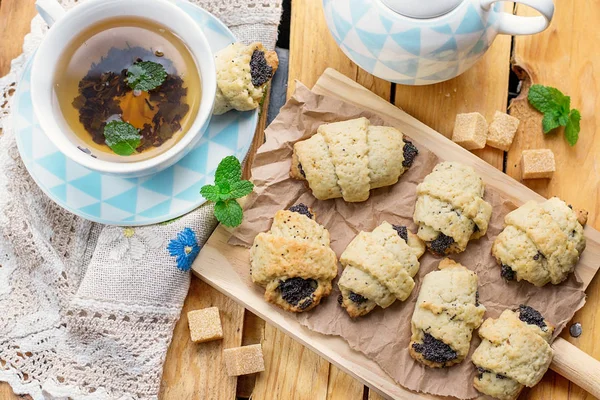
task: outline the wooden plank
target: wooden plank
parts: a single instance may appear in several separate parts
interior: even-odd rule
[[[2,0],[0,3],[0,37],[2,41],[2,46],[0,49],[0,76],[4,76],[9,72],[11,60],[22,53],[23,40],[25,36],[30,30],[30,22],[36,13],[33,0]]]
[[[166,358],[159,398],[163,399],[196,398],[202,398],[220,400],[230,400],[235,398],[237,379],[227,376],[222,355],[222,349],[240,346],[242,341],[242,332],[244,309],[229,298],[216,291],[206,284],[198,279],[194,278],[191,283],[190,290],[185,302],[180,319],[175,328],[173,339]],[[224,334],[223,340],[197,344],[191,342],[188,328],[187,311],[204,308],[214,306],[219,308]]]
[[[31,400],[31,396],[19,396],[15,394],[14,393],[8,383],[2,382],[0,382],[0,399],[3,400]]]
[[[368,395],[368,400],[386,400],[386,397],[383,396],[379,394],[375,391],[371,389],[370,388]]]
[[[334,365],[330,363],[329,374],[329,379],[327,391],[327,400],[362,400],[364,392],[366,389],[361,383],[342,371]]]
[[[245,309],[242,343],[243,346],[255,344],[261,344],[264,336],[265,324],[264,320],[263,320],[249,311]],[[236,396],[239,398],[246,399],[251,398],[254,390],[257,374],[252,374],[250,375],[245,375],[238,377],[237,391]]]
[[[323,336],[302,328],[292,316],[266,303],[260,295],[250,289],[241,280],[233,268],[247,268],[249,261],[248,250],[227,245],[228,233],[223,229],[217,229],[200,254],[193,267],[194,271],[208,282],[224,292],[229,293],[251,310],[294,337],[331,361],[348,373],[384,393],[395,398],[423,398],[398,386],[375,364],[359,353],[351,351],[345,341],[338,337]],[[415,140],[437,154],[442,159],[460,159],[463,163],[471,165],[481,174],[486,184],[495,188],[519,205],[531,199],[540,200],[540,196],[423,124],[342,75],[332,70],[327,70],[317,83],[313,89],[319,93],[341,98],[349,102],[360,102],[360,107],[386,117]],[[585,231],[588,245],[577,268],[586,285],[591,281],[599,266],[597,262],[600,257],[600,233],[588,226]]]
[[[265,97],[260,114],[258,123],[254,133],[254,137],[246,157],[244,161],[243,170],[243,175],[244,179],[248,179],[251,175],[251,167],[254,161],[254,158],[258,149],[264,142],[264,130],[266,126],[267,117],[267,113],[270,96],[270,87]]]
[[[258,375],[252,399],[257,400],[286,399],[295,400],[325,400],[327,396],[327,384],[329,363],[310,350],[299,344],[279,330],[272,328],[265,330],[265,336],[263,340],[263,352],[265,359],[265,366],[266,372]],[[306,368],[307,364],[311,368]]]
[[[290,43],[288,85],[288,98],[295,90],[295,79],[310,87],[315,83],[329,64],[333,64],[336,69],[352,79],[356,78],[357,66],[343,54],[328,31],[320,1],[313,1],[293,0],[290,33]]]
[[[532,82],[556,87],[570,96],[572,106],[579,109],[582,115],[580,140],[575,147],[570,147],[564,139],[562,129],[553,134],[544,135],[541,130],[541,115],[531,112],[525,98],[515,102],[511,110],[514,115],[523,119],[515,140],[508,154],[507,173],[519,180],[521,172],[519,166],[522,149],[551,148],[555,155],[557,170],[551,180],[524,181],[526,185],[545,196],[558,196],[575,206],[590,211],[588,224],[600,229],[600,176],[598,169],[600,158],[600,116],[597,111],[600,88],[600,71],[596,67],[600,62],[600,55],[597,50],[600,31],[588,21],[600,21],[600,9],[597,3],[571,0],[555,1],[556,11],[550,28],[542,34],[516,37],[514,41],[514,59],[516,64],[527,71]],[[562,337],[596,359],[600,359],[600,347],[597,342],[600,335],[600,279],[595,278],[587,289],[588,296],[586,306],[577,312],[573,320],[582,323],[584,333],[578,338],[571,337],[564,331]],[[544,398],[581,400],[594,398],[589,394],[560,376],[549,373],[541,383],[527,393],[526,398]],[[516,10],[519,15],[535,15],[534,11],[519,5]],[[525,81],[524,88],[530,84]]]
[[[425,86],[412,86],[396,85],[395,104],[406,112],[445,136],[450,138],[452,134],[456,113],[479,112],[490,122],[496,110],[505,111],[507,102],[510,61],[511,37],[506,35],[499,35],[485,55],[475,66],[456,78],[437,84]],[[504,151],[489,147],[472,152],[502,171]],[[504,8],[510,12],[512,4],[507,3]]]
[[[30,22],[35,14],[34,1],[12,0],[2,0],[0,3],[0,39],[2,44],[0,47],[0,77],[9,73],[11,60],[21,54],[24,36],[30,31]],[[15,395],[8,383],[0,382],[0,400],[32,399],[30,396],[19,396]],[[6,99],[0,99],[0,107],[2,107]]]

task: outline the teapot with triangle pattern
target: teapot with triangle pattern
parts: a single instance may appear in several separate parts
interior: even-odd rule
[[[531,17],[514,15],[505,7],[506,2],[495,0],[323,0],[324,12],[329,30],[339,46],[348,57],[366,71],[385,80],[406,85],[423,85],[436,83],[456,77],[471,67],[483,56],[498,34],[523,35],[539,33],[547,28],[553,16],[554,10],[553,0],[515,0],[536,10],[540,15]]]

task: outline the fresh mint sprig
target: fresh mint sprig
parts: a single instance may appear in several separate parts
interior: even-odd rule
[[[148,91],[155,89],[163,84],[167,76],[166,70],[161,64],[150,61],[138,61],[127,69],[127,83],[133,90]]]
[[[552,87],[535,84],[529,89],[528,98],[529,103],[536,109],[544,114],[542,122],[543,132],[547,133],[561,126],[565,126],[565,137],[570,145],[574,146],[578,140],[579,136],[581,115],[577,109],[571,109],[570,101],[570,97],[565,95],[559,90]]]
[[[128,156],[135,153],[136,149],[140,144],[142,136],[139,134],[139,130],[130,124],[122,121],[115,120],[106,124],[104,128],[105,143],[117,154],[123,156]]]
[[[215,185],[206,185],[201,188],[200,193],[206,200],[215,202],[214,214],[218,221],[224,225],[230,227],[234,227],[241,224],[243,217],[243,211],[236,199],[240,198],[247,195],[252,192],[254,186],[252,182],[241,179],[242,175],[241,165],[238,159],[234,156],[227,156],[218,165],[215,175]]]

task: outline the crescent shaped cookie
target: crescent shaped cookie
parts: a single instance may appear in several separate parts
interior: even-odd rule
[[[433,368],[447,367],[461,362],[468,355],[473,330],[480,326],[486,308],[478,302],[478,279],[477,275],[460,264],[448,259],[443,259],[439,265],[439,271],[430,272],[424,277],[411,322],[412,337],[409,346],[410,355],[420,363]]]
[[[279,62],[275,52],[266,50],[261,43],[255,42],[249,45],[241,43],[234,43],[216,53],[215,60],[217,75],[217,86],[215,102],[213,113],[218,116],[232,109],[242,111],[249,111],[257,108],[264,95],[267,84],[277,70]]]
[[[441,162],[433,170],[417,187],[417,198],[413,218],[415,223],[419,226],[418,235],[426,244],[430,251],[437,255],[445,255],[453,253],[459,253],[465,250],[469,240],[480,238],[486,234],[492,211],[491,205],[483,200],[484,190],[484,185],[482,180],[471,167],[455,162]]]
[[[557,284],[565,280],[574,269],[585,246],[585,239],[582,226],[586,221],[585,215],[581,213],[579,215],[560,199],[555,197],[540,203],[530,201],[506,215],[505,222],[506,226],[493,243],[492,253],[501,266],[501,275],[508,280],[525,280],[537,286],[542,286],[548,283]]]
[[[474,387],[480,392],[501,400],[512,400],[516,399],[524,386],[532,387],[540,381],[547,370],[553,358],[553,351],[549,344],[554,328],[550,323],[543,318],[539,312],[529,306],[521,305],[516,311],[505,310],[498,319],[489,318],[480,327],[479,332],[482,342],[472,355],[472,360],[479,372],[474,379]]]
[[[311,138],[298,142],[294,146],[290,175],[295,179],[306,180],[314,196],[320,200],[324,200],[341,197],[348,202],[362,202],[369,198],[370,190],[395,184],[399,178],[411,165],[419,150],[410,142],[404,139],[402,133],[395,128],[370,125],[369,119],[363,118],[321,125]]]
[[[376,305],[384,308],[388,307],[396,300],[405,301],[411,293],[415,284],[413,279],[419,268],[419,257],[425,252],[425,247],[418,237],[411,232],[404,226],[393,225],[384,222],[371,232],[360,232],[350,243],[341,255],[340,262],[345,268],[338,283],[341,293],[340,303],[352,318],[368,314]]]
[[[337,275],[337,258],[330,246],[329,232],[315,221],[314,213],[302,203],[287,210],[280,210],[275,215],[271,231],[257,234],[250,252],[251,274],[253,282],[265,288],[265,300],[289,311],[298,312],[308,311],[318,305],[322,298],[330,294],[332,287],[332,281]]]

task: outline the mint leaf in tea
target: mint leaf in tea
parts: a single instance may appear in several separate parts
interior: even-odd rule
[[[66,125],[78,137],[80,147],[88,149],[99,158],[113,161],[115,156],[127,156],[127,161],[136,161],[153,157],[169,149],[182,138],[193,123],[199,108],[201,93],[200,75],[192,55],[184,43],[165,27],[144,19],[128,17],[119,17],[93,25],[72,41],[62,55],[61,63],[54,78],[57,112],[61,113]],[[115,127],[129,139],[124,141],[116,140]]]
[[[161,86],[165,80],[167,74],[164,68],[161,64],[150,61],[140,61],[135,63],[127,69],[127,82],[130,88],[141,91],[149,91],[157,88]]]
[[[105,142],[117,155],[128,156],[135,153],[141,141],[141,137],[139,133],[139,130],[130,124],[122,121],[115,121],[110,122],[105,125],[104,130]]]

